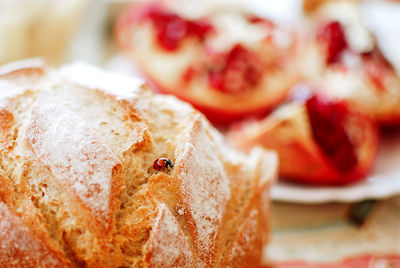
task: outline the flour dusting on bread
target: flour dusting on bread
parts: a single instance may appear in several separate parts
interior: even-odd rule
[[[259,264],[262,244],[267,232],[268,196],[269,186],[276,174],[276,154],[264,151],[252,152],[249,157],[226,146],[222,137],[203,116],[190,106],[170,96],[153,95],[147,87],[137,80],[105,72],[84,64],[74,64],[55,70],[36,63],[23,62],[1,68],[0,81],[0,129],[0,170],[4,169],[4,176],[0,176],[6,183],[0,183],[0,214],[7,212],[15,230],[22,230],[18,238],[19,256],[12,255],[13,239],[7,239],[14,233],[6,220],[0,224],[0,264],[13,259],[13,265],[22,266],[32,259],[32,266],[94,267],[240,267],[240,263]],[[174,165],[173,169],[158,171],[153,168],[154,160],[161,157],[169,158]]]
[[[112,170],[121,163],[111,150],[94,131],[87,126],[84,121],[80,119],[78,115],[70,111],[43,92],[39,97],[32,110],[31,121],[27,128],[27,137],[36,155],[52,172],[59,181],[66,184],[72,188],[85,205],[97,213],[107,222],[107,218],[110,216],[108,211],[112,180]]]

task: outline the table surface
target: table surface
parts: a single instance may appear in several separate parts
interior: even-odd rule
[[[263,264],[282,264],[274,267],[307,267],[308,262],[312,267],[317,267],[315,263],[327,264],[334,263],[324,267],[361,267],[359,266],[344,266],[338,265],[355,261],[363,261],[370,260],[368,256],[385,256],[386,259],[396,263],[391,266],[378,266],[382,267],[400,267],[400,196],[396,196],[389,199],[378,201],[368,201],[356,204],[347,204],[335,203],[312,205],[307,205],[273,202],[271,210],[271,231],[270,244],[264,249]]]

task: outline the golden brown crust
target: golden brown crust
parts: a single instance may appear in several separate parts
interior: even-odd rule
[[[231,250],[224,261],[221,266],[224,267],[242,267],[246,266],[251,267],[257,267],[259,264],[258,258],[261,254],[262,246],[263,245],[262,236],[258,235],[262,232],[261,222],[259,220],[259,213],[256,209],[252,209],[247,217],[245,221],[240,227],[237,235],[233,241]]]
[[[0,262],[3,267],[71,267],[72,265],[65,257],[59,246],[51,239],[44,225],[41,221],[41,217],[37,213],[36,208],[31,204],[29,200],[18,201],[14,199],[12,186],[9,180],[1,170],[0,172]]]
[[[11,225],[0,235],[13,234],[19,241],[5,239],[0,243],[7,251],[0,251],[0,260],[24,266],[97,267],[214,267],[224,263],[250,263],[255,265],[259,262],[261,249],[267,226],[267,204],[269,185],[275,176],[276,162],[270,155],[255,151],[246,162],[246,156],[238,152],[226,158],[221,135],[215,131],[205,119],[191,107],[171,97],[153,96],[142,84],[80,66],[75,69],[93,79],[89,83],[75,76],[73,66],[57,71],[26,66],[12,70],[0,80],[11,92],[5,92],[0,99],[3,105],[0,111],[0,167],[4,169],[4,178],[0,182],[0,213]],[[167,156],[175,163],[172,170],[157,171],[153,169],[154,159]],[[233,197],[230,193],[245,185],[245,189]],[[235,216],[235,207],[240,213]]]
[[[1,240],[0,245],[0,263],[2,263],[2,267],[69,267],[68,261],[62,255],[61,251],[53,251],[47,246],[49,237],[43,237],[42,239],[34,234],[29,229],[27,224],[36,224],[36,222],[21,222],[19,217],[13,214],[5,204],[0,202],[0,216],[2,220],[0,227],[0,236]]]
[[[118,197],[121,193],[123,184],[122,169],[122,165],[120,161],[98,136],[91,131],[76,115],[62,108],[62,106],[53,104],[54,99],[50,98],[44,94],[41,94],[32,110],[31,121],[27,128],[27,139],[35,154],[51,171],[60,182],[74,192],[80,203],[94,214],[94,219],[108,231],[112,228],[114,210],[119,207]],[[84,166],[79,166],[79,161],[86,161]]]
[[[1,66],[0,67],[0,77],[6,78],[10,78],[23,75],[32,75],[36,74],[39,75],[43,75],[45,72],[47,68],[47,64],[46,63],[43,59],[39,58],[32,58],[34,59],[23,60],[14,62]]]
[[[13,143],[14,134],[12,130],[15,123],[14,117],[12,113],[5,107],[4,107],[0,109],[0,129],[2,130],[0,133],[0,138],[1,150],[9,150]]]
[[[205,127],[201,117],[197,115],[193,120],[192,126],[188,126],[188,131],[183,134],[182,146],[177,149],[180,152],[176,160],[174,172],[181,184],[182,200],[182,207],[192,235],[194,245],[198,253],[197,257],[208,265],[213,265],[214,255],[217,249],[214,248],[219,235],[218,234],[221,227],[222,218],[226,204],[230,197],[230,191],[228,178],[220,162],[216,156],[212,154],[214,148],[205,131]]]
[[[159,204],[157,216],[153,226],[151,235],[144,248],[144,261],[151,267],[193,267],[194,263],[195,263],[193,254],[188,241],[178,223],[165,204]],[[172,248],[171,245],[175,245]]]

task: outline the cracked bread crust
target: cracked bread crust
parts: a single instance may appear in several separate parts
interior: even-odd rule
[[[221,135],[211,127],[207,120],[190,106],[172,97],[154,95],[137,80],[103,72],[92,67],[81,64],[74,64],[55,71],[37,62],[26,61],[1,68],[0,81],[0,155],[1,180],[0,187],[0,266],[35,267],[238,267],[244,263],[256,266],[260,260],[262,243],[266,241],[269,185],[276,176],[277,158],[274,153],[255,148],[248,156],[235,151],[225,144]],[[175,163],[173,171],[158,172],[152,168],[153,160],[160,157],[167,157]]]
[[[71,264],[57,245],[50,237],[42,222],[42,218],[30,200],[18,200],[13,191],[13,186],[2,170],[0,172],[0,234],[0,257],[2,267],[67,267]]]

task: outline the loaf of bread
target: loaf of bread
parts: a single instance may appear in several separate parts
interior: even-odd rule
[[[38,59],[0,66],[0,267],[240,267],[247,266],[256,267],[259,263],[262,247],[267,237],[269,187],[276,174],[277,160],[276,154],[255,147],[247,156],[226,146],[223,138],[202,115],[190,106],[170,96],[155,95],[139,80],[105,72],[84,64],[73,64],[53,71]],[[158,158],[168,158],[174,166],[157,170],[152,164]]]

